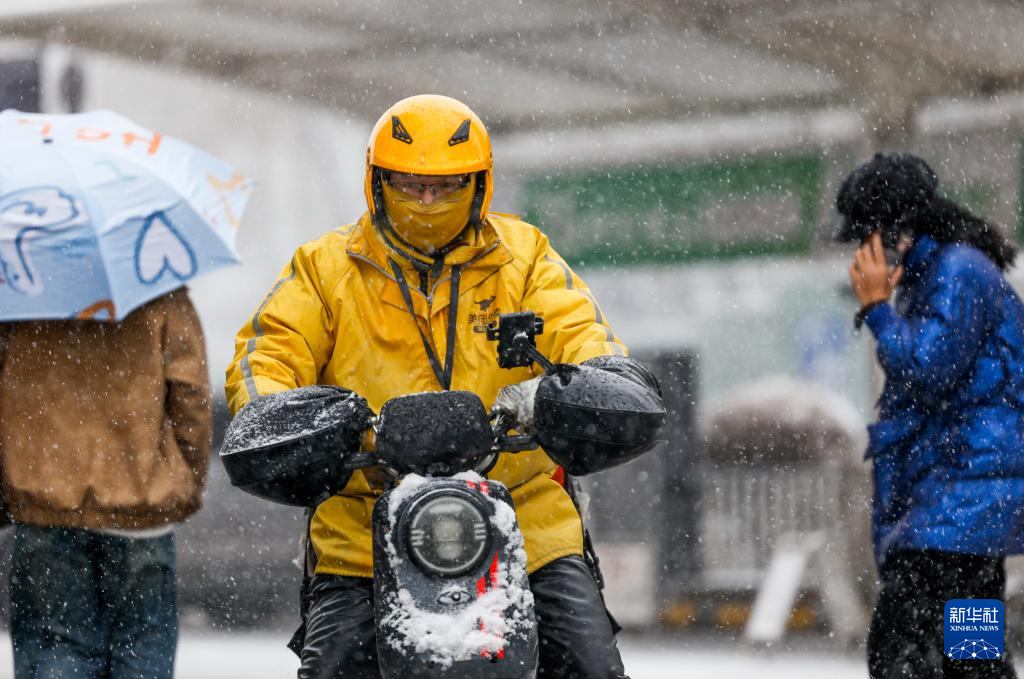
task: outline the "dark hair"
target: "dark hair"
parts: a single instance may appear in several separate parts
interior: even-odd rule
[[[1001,269],[1005,271],[1014,263],[1019,248],[1003,234],[1001,229],[990,222],[976,215],[965,207],[940,196],[935,196],[921,212],[909,221],[907,225],[913,233],[930,235],[938,241],[945,243],[964,243],[979,249]]]
[[[841,241],[862,240],[880,226],[885,246],[894,247],[902,233],[927,234],[944,243],[964,243],[979,249],[1003,271],[1012,265],[1018,248],[993,224],[974,214],[966,208],[939,195],[937,175],[923,159],[913,154],[897,152],[882,152],[858,167],[847,176],[838,191],[836,205],[844,220],[836,236]]]

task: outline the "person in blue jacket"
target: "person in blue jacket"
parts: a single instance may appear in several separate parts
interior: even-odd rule
[[[1016,247],[993,225],[939,194],[936,174],[923,159],[907,153],[880,153],[848,175],[837,194],[837,209],[844,219],[837,238],[861,243],[848,273],[860,307],[855,324],[866,324],[876,338],[878,359],[886,377],[878,421],[869,427],[868,457],[873,461],[874,496],[872,510],[875,553],[881,585],[867,642],[870,677],[1017,677],[1008,656],[985,661],[951,659],[943,642],[945,601],[952,599],[1004,599],[1006,555],[1024,553],[1024,306],[1003,275],[1016,256]]]

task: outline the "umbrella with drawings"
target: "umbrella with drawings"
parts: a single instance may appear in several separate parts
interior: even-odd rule
[[[0,114],[0,320],[66,318],[121,320],[134,308],[183,285],[198,275],[240,261],[234,246],[237,229],[252,186],[251,181],[216,158],[181,141],[141,128],[122,116],[106,111],[66,115],[28,114],[9,109]]]

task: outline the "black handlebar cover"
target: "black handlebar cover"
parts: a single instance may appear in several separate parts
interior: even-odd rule
[[[363,431],[369,426],[373,413],[364,399],[351,391],[336,386],[310,386],[258,397],[242,408],[228,427],[220,453],[220,458],[233,485],[255,496],[286,505],[312,507],[339,491],[347,484],[353,470],[352,455],[359,451]]]
[[[573,475],[583,475],[603,470],[627,462],[648,451],[660,442],[659,436],[666,420],[666,412],[656,380],[645,367],[626,357],[611,357],[618,361],[605,361],[620,369],[611,370],[605,365],[559,365],[555,374],[543,379],[537,388],[534,426],[537,439],[551,457]]]
[[[473,462],[490,453],[495,445],[495,434],[481,399],[474,393],[466,391],[440,391],[406,395],[393,398],[382,407],[377,434],[376,446],[378,458],[401,473],[443,474],[456,472],[471,468]]]

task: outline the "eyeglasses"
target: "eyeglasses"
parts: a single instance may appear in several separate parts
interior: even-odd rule
[[[399,180],[391,180],[388,182],[390,186],[403,193],[410,196],[421,196],[425,191],[429,191],[434,198],[444,197],[462,188],[466,187],[469,183],[469,177],[464,176],[456,179],[447,180],[442,182],[429,184],[416,182],[410,182]]]

